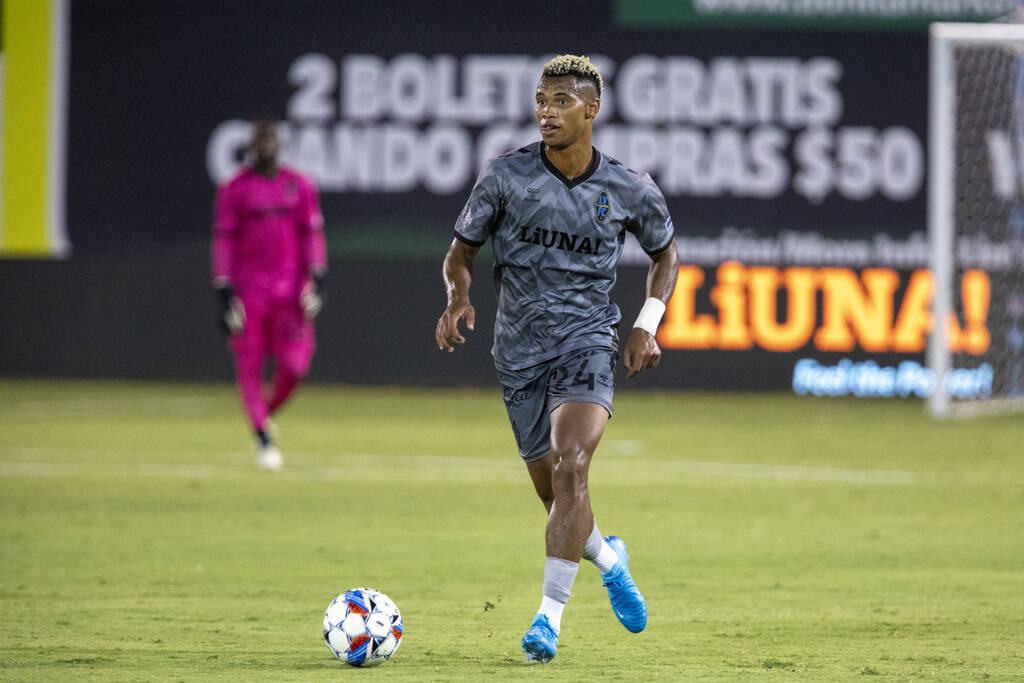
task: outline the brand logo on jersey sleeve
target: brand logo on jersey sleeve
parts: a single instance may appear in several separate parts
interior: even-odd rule
[[[606,217],[610,209],[609,197],[607,193],[601,190],[595,202],[595,209],[596,217],[599,222],[603,221]]]

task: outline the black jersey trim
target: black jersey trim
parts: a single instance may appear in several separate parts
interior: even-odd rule
[[[545,151],[545,144],[542,140],[539,144],[539,153],[543,164],[548,171],[570,189],[588,180],[597,170],[600,164],[601,154],[597,149],[592,147],[593,154],[591,162],[585,171],[580,175],[570,180],[547,158]]]
[[[480,247],[486,242],[473,240],[463,235],[456,230],[454,233],[455,238],[464,243],[470,246],[475,247]]]
[[[662,252],[669,247],[669,245],[673,242],[675,238],[674,233],[665,243],[664,245],[658,248],[649,251],[645,249],[644,250],[648,255],[653,257]]]

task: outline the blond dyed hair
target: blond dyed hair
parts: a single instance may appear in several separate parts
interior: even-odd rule
[[[563,54],[553,58],[544,65],[542,72],[542,77],[552,77],[573,76],[579,79],[591,82],[596,87],[598,98],[603,94],[603,79],[597,66],[592,63],[590,59],[585,56]]]

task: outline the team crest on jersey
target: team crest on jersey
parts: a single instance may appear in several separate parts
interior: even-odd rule
[[[596,217],[598,221],[603,221],[606,217],[610,208],[609,198],[607,192],[601,191],[596,199],[595,206]]]

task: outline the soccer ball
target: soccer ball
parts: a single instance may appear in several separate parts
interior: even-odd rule
[[[401,615],[395,603],[386,595],[372,588],[354,588],[336,597],[326,609],[323,621],[323,633],[328,649],[339,659],[353,666],[364,667],[378,665],[391,657],[400,645],[404,629]]]

